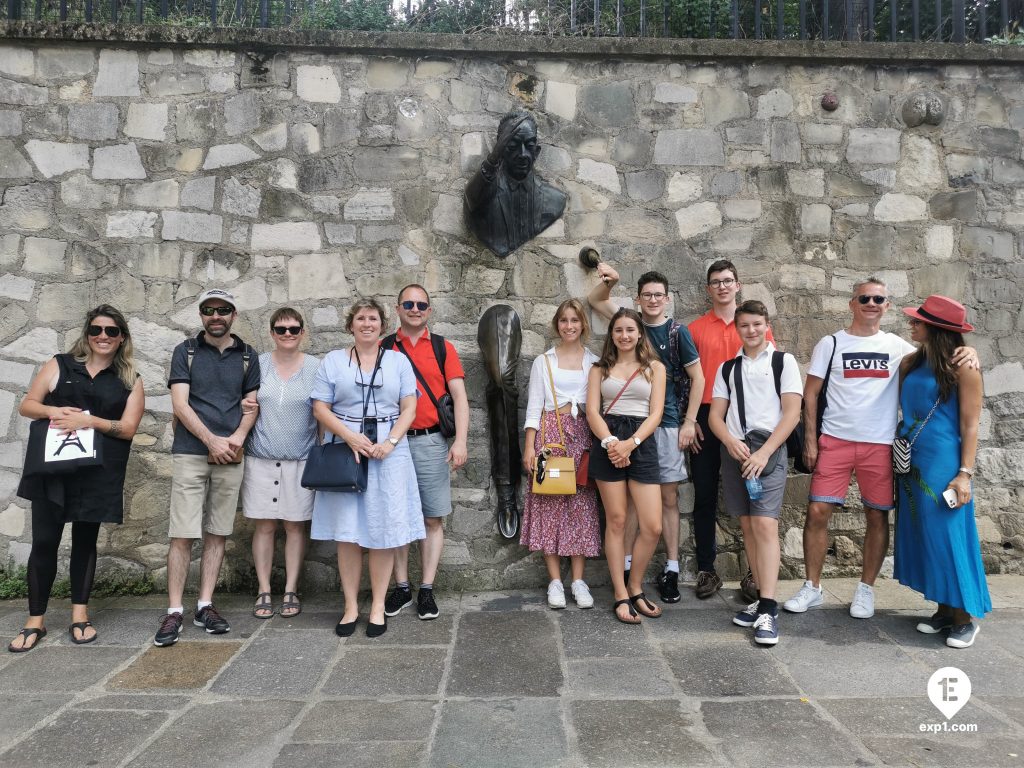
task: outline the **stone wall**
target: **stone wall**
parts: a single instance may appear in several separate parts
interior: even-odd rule
[[[141,42],[72,42],[76,31],[10,26],[0,48],[0,561],[25,562],[30,544],[28,504],[14,496],[28,426],[15,409],[38,365],[69,344],[87,308],[106,300],[129,314],[147,394],[147,408],[130,465],[125,524],[102,529],[103,567],[163,574],[169,482],[170,403],[164,380],[172,346],[198,327],[196,297],[206,286],[228,286],[240,299],[239,334],[267,349],[266,321],[275,307],[291,303],[307,314],[314,354],[347,344],[340,320],[353,296],[378,295],[390,306],[400,285],[419,280],[434,294],[435,328],[453,340],[465,362],[472,408],[471,461],[454,479],[456,512],[447,522],[442,585],[482,587],[540,584],[540,561],[496,536],[475,320],[494,301],[516,306],[525,326],[521,377],[548,342],[547,323],[561,298],[586,294],[593,282],[575,261],[582,245],[593,245],[622,269],[625,286],[650,267],[671,278],[674,315],[689,320],[707,309],[702,283],[706,263],[723,256],[738,263],[746,296],[768,303],[777,339],[805,365],[815,340],[845,324],[851,283],[870,272],[886,278],[896,306],[916,304],[932,291],[953,295],[969,306],[987,386],[977,484],[980,534],[991,572],[1021,572],[1024,535],[1020,485],[1024,474],[1024,370],[1021,363],[1024,206],[1024,88],[1020,61],[998,61],[988,49],[974,62],[928,61],[928,47],[910,45],[912,68],[877,47],[716,44],[716,59],[686,46],[549,40],[528,56],[488,52],[487,40],[420,36],[345,36],[348,47],[315,46],[237,46],[226,33],[206,46],[177,42],[173,30],[133,33]],[[462,223],[461,189],[488,147],[500,115],[516,104],[536,110],[543,144],[539,171],[570,194],[564,219],[504,261],[474,242]],[[858,573],[863,529],[857,503],[835,518],[830,573]],[[808,478],[792,477],[783,522],[785,573],[801,570],[800,528]],[[237,585],[251,577],[248,528],[242,521],[229,549],[224,579]],[[946,116],[940,124],[920,123],[904,102],[921,90],[939,97]],[[334,582],[332,547],[315,545],[310,552],[309,576],[321,585]],[[739,547],[731,525],[723,521],[722,572],[737,573]],[[687,569],[693,569],[688,486],[681,502]],[[839,96],[835,112],[820,106],[826,91]],[[885,327],[902,331],[899,311],[892,311]],[[593,579],[606,578],[602,563],[594,562]]]

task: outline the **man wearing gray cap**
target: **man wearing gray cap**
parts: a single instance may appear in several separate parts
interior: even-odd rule
[[[222,289],[209,289],[199,297],[199,314],[204,329],[194,338],[188,338],[173,350],[169,380],[175,422],[172,449],[172,477],[167,574],[169,605],[154,639],[155,646],[172,646],[180,635],[184,610],[183,595],[194,539],[203,539],[199,597],[193,623],[213,635],[230,631],[230,626],[212,605],[213,592],[223,559],[226,537],[232,533],[242,475],[242,446],[256,419],[255,393],[260,383],[258,357],[251,347],[229,332],[237,313],[234,295]]]

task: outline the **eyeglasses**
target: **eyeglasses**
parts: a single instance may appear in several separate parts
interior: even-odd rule
[[[276,325],[271,328],[275,334],[281,336],[290,334],[297,336],[301,334],[303,330],[303,326],[288,326]]]
[[[718,279],[709,281],[708,285],[713,288],[724,287],[730,287],[736,283],[736,279],[732,278],[728,278],[724,279]]]
[[[87,331],[89,336],[94,337],[98,337],[103,334],[110,338],[116,338],[120,336],[122,332],[120,328],[116,326],[109,326],[89,325]]]
[[[877,305],[882,305],[888,301],[888,297],[883,295],[860,295],[856,298],[861,305],[866,305],[873,301]]]
[[[645,292],[640,294],[640,298],[645,301],[655,301],[665,299],[667,296],[667,294],[662,292]]]
[[[430,308],[430,302],[405,300],[400,305],[405,311],[411,311],[414,307],[422,312]]]
[[[229,306],[222,306],[216,307],[204,306],[200,308],[200,313],[205,316],[210,317],[216,314],[217,316],[225,317],[234,313],[235,309]]]

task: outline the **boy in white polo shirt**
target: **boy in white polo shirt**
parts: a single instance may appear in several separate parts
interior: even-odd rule
[[[787,473],[786,440],[798,423],[802,398],[802,384],[797,363],[792,355],[778,352],[766,338],[769,327],[767,308],[760,301],[748,300],[736,308],[735,323],[742,345],[741,355],[720,365],[715,379],[709,416],[709,427],[722,444],[722,481],[726,510],[740,521],[748,563],[758,586],[758,599],[733,618],[735,625],[754,628],[754,640],[761,645],[775,645],[778,641],[776,588],[780,563],[778,520],[782,505]],[[762,487],[759,495],[748,489],[750,479],[757,479]]]

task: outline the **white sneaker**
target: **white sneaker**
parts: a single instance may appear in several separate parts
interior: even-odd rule
[[[864,619],[871,618],[874,614],[874,603],[873,588],[861,582],[859,582],[850,607],[850,615],[855,618]]]
[[[814,587],[811,581],[805,581],[803,585],[796,595],[788,600],[783,604],[783,608],[787,611],[795,613],[801,613],[806,612],[808,608],[818,606],[823,604],[823,593],[821,587]]]
[[[547,591],[547,603],[550,608],[555,609],[562,609],[566,607],[566,602],[564,588],[562,582],[553,579],[549,584]]]
[[[582,579],[573,581],[571,585],[571,592],[578,607],[582,609],[588,609],[593,607],[594,601],[588,586]],[[550,590],[549,592],[549,601],[550,599]],[[564,596],[563,598],[563,606],[564,604]]]

